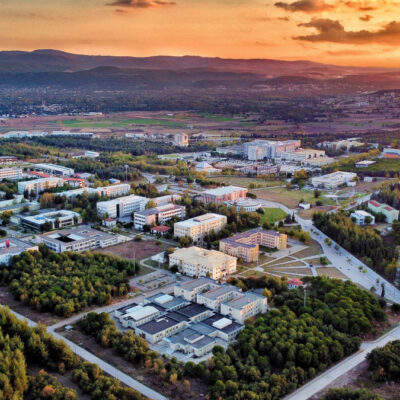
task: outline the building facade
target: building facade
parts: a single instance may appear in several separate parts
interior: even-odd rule
[[[374,224],[375,222],[375,217],[369,213],[365,211],[361,210],[357,210],[351,214],[350,217],[357,225],[364,225],[368,223],[370,224]]]
[[[255,262],[258,260],[259,252],[259,245],[271,248],[275,248],[279,250],[287,248],[287,235],[271,230],[266,231],[261,228],[256,228],[236,235],[232,237],[220,240],[220,251],[225,253],[242,259],[246,262]]]
[[[80,214],[69,210],[60,210],[56,211],[45,212],[37,215],[29,216],[23,216],[20,220],[22,225],[26,227],[34,230],[40,232],[46,227],[49,229],[59,229],[73,226],[82,222]]]
[[[21,179],[22,175],[22,169],[20,168],[1,168],[0,171],[0,181],[2,181],[5,179],[13,180],[17,180]]]
[[[34,164],[33,169],[34,167],[34,170],[43,172],[54,176],[69,177],[73,176],[75,172],[74,173],[74,169],[58,165],[52,164],[41,163],[39,164]]]
[[[329,174],[312,178],[311,181],[313,187],[319,187],[327,189],[334,189],[342,185],[351,185],[351,182],[354,182],[357,177],[356,173],[338,171]]]
[[[97,211],[98,215],[102,217],[105,215],[112,218],[122,218],[131,216],[135,212],[144,210],[149,199],[139,196],[133,195],[122,197],[111,200],[100,202],[97,203]]]
[[[33,251],[38,250],[38,246],[31,244],[15,238],[9,238],[5,239],[0,239],[0,264],[8,265],[12,257],[20,254],[25,251]]]
[[[215,189],[207,190],[202,193],[202,201],[207,204],[210,203],[220,204],[226,202],[234,201],[245,198],[249,189],[233,186],[226,186],[224,187],[217,188]]]
[[[380,203],[375,200],[370,200],[368,203],[368,209],[377,214],[383,214],[387,223],[393,223],[394,221],[399,219],[399,211],[388,205],[383,203]]]
[[[186,214],[186,207],[170,203],[166,205],[150,209],[135,212],[134,217],[134,225],[135,229],[142,230],[145,225],[151,226],[159,224],[163,224],[168,221],[175,217],[184,218]]]
[[[39,193],[45,190],[56,187],[63,186],[63,182],[62,179],[54,177],[48,178],[42,178],[26,181],[18,182],[18,193],[23,194],[26,192],[31,193]]]
[[[215,280],[225,279],[227,276],[236,272],[237,264],[237,260],[236,258],[218,251],[204,249],[194,246],[180,249],[175,250],[169,257],[169,263],[170,267],[174,266],[178,266],[178,270],[188,276],[195,277],[207,276]]]
[[[221,231],[225,227],[227,223],[227,216],[212,213],[208,213],[201,216],[195,217],[191,219],[175,223],[174,226],[174,236],[179,237],[189,237],[195,242],[204,237],[204,236],[212,231],[217,232]]]

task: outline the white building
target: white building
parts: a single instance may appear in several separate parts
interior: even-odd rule
[[[41,131],[40,131],[10,131],[0,136],[5,139],[11,138],[15,138],[38,137],[45,136],[49,133]]]
[[[255,140],[251,142],[244,143],[243,147],[244,151],[244,155],[248,157],[248,159],[253,161],[257,160],[259,161],[263,159],[273,159],[280,158],[283,153],[293,152],[302,145],[300,140],[273,141],[269,140]]]
[[[320,187],[327,189],[334,189],[342,185],[346,184],[350,186],[355,181],[357,177],[357,173],[337,171],[326,175],[311,178],[312,186],[317,188]]]
[[[25,191],[29,193],[33,192],[38,193],[42,192],[45,190],[56,187],[63,186],[63,180],[59,178],[53,177],[48,178],[42,178],[26,181],[18,182],[18,193],[23,194]]]
[[[309,160],[312,159],[323,157],[325,156],[325,151],[323,150],[305,149],[296,149],[295,151],[283,152],[281,153],[280,157],[285,160],[299,162],[304,162]]]
[[[184,221],[178,222],[174,224],[174,236],[179,237],[190,237],[194,241],[196,241],[204,237],[204,236],[212,231],[217,232],[221,231],[225,227],[227,223],[227,216],[212,213],[208,213],[201,216],[195,217]]]
[[[94,135],[94,133],[90,132],[79,132],[61,131],[54,131],[49,135],[52,136],[63,136],[88,137],[93,137]]]
[[[0,169],[0,181],[3,181],[4,179],[15,180],[21,179],[22,175],[22,169],[20,168],[4,168]]]
[[[58,165],[52,164],[38,163],[40,164],[34,164],[33,167],[36,171],[40,171],[51,175],[65,177],[70,177],[74,175],[74,169]]]
[[[56,210],[58,211],[43,212],[39,214],[31,216],[22,216],[20,220],[22,225],[26,227],[30,228],[36,231],[41,231],[46,224],[50,229],[56,229],[74,226],[75,225],[81,223],[82,221],[80,214],[69,210]]]
[[[236,207],[237,211],[239,211],[254,212],[263,207],[260,201],[256,199],[245,198],[236,201],[232,203],[227,203]]]
[[[154,226],[152,225],[163,224],[168,221],[175,217],[184,218],[186,214],[185,206],[176,205],[176,204],[171,203],[166,205],[150,209],[147,209],[142,211],[138,211],[134,213],[134,225],[135,229],[142,230],[145,225]]]
[[[170,267],[175,265],[178,266],[178,270],[186,275],[193,277],[208,276],[215,280],[224,279],[229,275],[236,272],[237,264],[237,260],[236,258],[218,251],[204,249],[194,246],[180,249],[175,250],[169,257],[169,263]]]
[[[197,163],[194,169],[198,172],[212,173],[221,172],[219,169],[215,168],[211,165],[208,163],[204,161]]]
[[[211,189],[207,190],[202,193],[202,201],[207,204],[212,203],[218,204],[229,201],[234,201],[245,198],[249,189],[245,188],[236,186],[224,186],[219,188]]]
[[[87,187],[66,191],[59,193],[60,196],[64,196],[68,198],[72,197],[72,198],[85,193],[89,195],[92,194],[97,194],[103,197],[113,197],[122,196],[130,193],[130,184],[118,184],[116,185],[112,185],[105,187],[99,187],[95,188]]]
[[[368,219],[369,221],[368,223],[373,224],[375,223],[375,217],[369,213],[365,211],[361,210],[355,210],[350,216],[351,219],[354,220],[357,225],[363,225],[367,224],[367,221]]]
[[[131,216],[133,212],[139,211],[143,211],[148,203],[149,199],[139,196],[133,195],[129,195],[131,196],[126,196],[107,201],[99,202],[97,204],[97,211],[98,215],[102,217],[105,215],[112,218],[122,218]]]
[[[166,205],[170,203],[174,203],[180,200],[181,199],[181,195],[173,194],[171,195],[166,195],[150,199],[150,200],[156,204],[156,206],[161,206]]]
[[[51,232],[39,236],[38,240],[46,245],[52,250],[56,252],[72,251],[81,252],[111,246],[119,243],[119,236],[106,233],[93,229],[88,226],[81,226],[76,228]]]
[[[173,144],[177,146],[184,147],[188,147],[189,145],[189,136],[185,133],[177,133],[179,134],[175,134],[174,137]]]
[[[8,265],[12,257],[20,254],[25,251],[33,251],[38,250],[38,246],[28,243],[18,239],[12,238],[6,239],[0,239],[0,264]]]

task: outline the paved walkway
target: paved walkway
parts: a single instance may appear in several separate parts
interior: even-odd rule
[[[350,371],[365,360],[369,352],[378,347],[382,347],[391,341],[400,339],[400,326],[398,326],[375,341],[369,342],[363,342],[359,351],[326,371],[309,382],[291,394],[285,397],[283,400],[304,400],[308,399],[325,388],[336,379]]]

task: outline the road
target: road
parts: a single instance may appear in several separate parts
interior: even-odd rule
[[[365,360],[369,352],[378,347],[381,347],[394,340],[400,339],[400,326],[398,326],[375,341],[369,342],[363,342],[359,351],[326,371],[309,382],[291,394],[285,397],[283,400],[304,400],[308,399],[325,388],[334,381],[334,380],[350,371]]]
[[[97,364],[104,372],[121,381],[121,382],[139,392],[150,399],[159,400],[168,400],[168,398],[137,381],[130,376],[122,372],[108,363],[99,358],[73,342],[70,341],[54,331],[57,324],[47,328],[47,331],[56,339],[64,341],[76,355],[89,362]],[[11,309],[10,310],[19,320],[26,320],[29,326],[33,327],[37,325],[34,321],[30,320],[18,313],[17,313]],[[65,319],[62,323],[65,324]]]
[[[331,239],[332,244],[329,246],[324,240],[328,237],[324,234],[313,225],[312,220],[303,219],[297,214],[297,210],[289,208],[279,203],[265,200],[261,200],[264,207],[280,208],[285,212],[291,215],[295,213],[297,223],[301,225],[302,229],[310,233],[312,239],[320,244],[326,256],[336,268],[345,275],[352,281],[360,285],[369,290],[374,286],[376,293],[381,294],[381,284],[384,283],[385,287],[385,298],[390,302],[395,302],[400,303],[400,291],[396,287],[350,253]],[[358,269],[362,265],[362,270]]]

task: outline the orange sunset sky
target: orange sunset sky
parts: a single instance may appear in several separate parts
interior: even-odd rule
[[[246,58],[307,59],[322,62],[349,65],[368,65],[400,67],[400,0],[354,0],[350,1],[324,0],[273,1],[267,0],[0,0],[0,50],[32,50],[40,48],[50,48],[79,53],[92,54],[144,56],[159,55],[195,55],[231,58]]]

